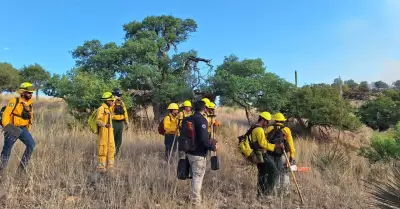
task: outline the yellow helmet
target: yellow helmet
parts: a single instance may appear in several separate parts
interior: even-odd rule
[[[179,107],[177,103],[170,103],[167,109],[170,110],[179,110]]]
[[[113,96],[112,92],[105,92],[104,94],[103,92],[102,99],[102,100],[109,101],[115,101],[115,97]]]
[[[215,109],[216,107],[215,103],[214,102],[210,102],[208,107],[211,109]]]
[[[28,92],[32,93],[35,92],[35,89],[32,84],[28,82],[25,82],[23,83],[19,86],[18,91],[19,93]]]
[[[191,101],[187,100],[185,102],[184,100],[183,106],[186,107],[192,107]]]
[[[259,117],[265,118],[264,119],[269,121],[270,119],[271,121],[272,117],[270,113],[268,112],[264,112],[260,113]]]
[[[284,115],[281,113],[279,112],[274,115],[274,120],[277,121],[286,121],[286,119]]]
[[[201,101],[205,102],[205,106],[208,108],[209,108],[210,102],[211,101],[207,98],[203,98]]]

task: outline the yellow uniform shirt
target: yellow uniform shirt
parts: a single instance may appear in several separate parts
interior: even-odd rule
[[[17,102],[15,97],[10,99],[3,113],[2,120],[3,127],[9,124],[12,124],[16,126],[25,126],[30,130],[33,119],[33,104],[32,100],[29,100],[25,102],[22,98],[19,98],[18,105]],[[23,112],[24,107],[25,108],[30,111],[28,111],[30,115],[30,119],[24,119],[21,117]]]
[[[164,125],[165,134],[175,134],[178,128],[178,116],[173,116],[171,113],[166,116],[165,115],[164,122],[163,121]]]
[[[117,100],[114,105],[113,105],[111,109],[114,114],[113,113],[112,120],[119,120],[117,121],[123,120],[127,123],[129,122],[127,110],[125,105],[123,101],[121,100]],[[121,107],[124,112],[123,114],[116,114],[115,112],[116,106],[121,106]]]
[[[258,127],[254,128],[251,134],[251,136],[252,142],[253,142],[257,141],[260,148],[264,150],[273,152],[275,148],[275,145],[268,142],[265,134],[265,130],[261,127]]]

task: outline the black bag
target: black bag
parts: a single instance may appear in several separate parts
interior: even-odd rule
[[[187,157],[183,158],[185,159],[181,159],[178,161],[177,172],[177,178],[181,180],[185,180],[189,178],[190,169],[190,165],[189,161]]]
[[[219,159],[217,155],[213,156],[212,155],[210,160],[211,162],[211,170],[219,170]]]
[[[117,115],[124,115],[125,112],[123,107],[122,104],[120,105],[115,105],[114,108],[114,114]]]
[[[180,134],[178,138],[178,150],[181,151],[185,152],[194,151],[196,147],[195,138],[195,129],[194,118],[193,116],[189,116],[182,121],[182,126],[180,129]]]
[[[273,129],[272,131],[268,133],[267,138],[268,142],[272,144],[275,144],[284,143],[286,153],[287,152],[289,151],[289,145],[286,140],[283,132],[283,128],[285,128],[285,126],[275,124],[273,125]],[[283,153],[281,152],[277,152],[279,153],[274,152],[274,154],[278,155],[282,155]]]

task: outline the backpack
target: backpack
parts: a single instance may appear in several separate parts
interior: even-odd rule
[[[263,163],[263,158],[259,151],[258,153],[259,147],[258,142],[252,142],[251,136],[252,132],[255,128],[259,127],[261,127],[257,125],[253,125],[244,135],[238,137],[239,142],[238,146],[241,153],[245,158],[247,160],[255,164],[262,163]]]
[[[188,116],[190,117],[186,117],[182,122],[182,125],[180,129],[180,134],[178,138],[178,150],[181,151],[186,152],[193,151],[196,149],[195,136],[196,138],[195,129],[195,124],[194,117],[192,116]]]
[[[118,105],[115,105],[114,108],[114,114],[117,115],[124,115],[125,111],[124,112],[124,108],[122,104]]]
[[[6,108],[6,106],[3,106],[0,111],[0,126],[4,127],[2,123],[2,120],[4,112]],[[11,112],[12,113],[13,113],[16,107],[19,103],[19,99],[18,97],[14,97],[16,98],[16,103],[13,108]],[[30,104],[29,107],[32,108],[32,104]],[[30,115],[29,116],[30,118]]]
[[[164,124],[164,120],[165,118],[161,120],[158,126],[158,132],[160,135],[164,135],[165,133]],[[172,121],[171,117],[168,115],[168,116],[170,119],[170,121]]]
[[[271,126],[273,126],[273,130],[267,134],[267,139],[269,143],[274,144],[281,142],[284,143],[285,149],[287,153],[289,150],[289,143],[288,145],[286,138],[285,140],[285,136],[283,132],[283,128],[285,128],[285,126],[275,124]],[[280,153],[279,155],[281,155]]]
[[[97,134],[99,133],[99,127],[97,123],[97,116],[99,108],[95,110],[94,110],[92,114],[89,116],[88,121],[89,128],[92,133]]]

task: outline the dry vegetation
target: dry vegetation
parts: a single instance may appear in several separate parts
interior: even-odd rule
[[[130,130],[125,132],[121,155],[117,160],[117,169],[114,174],[103,176],[95,175],[94,169],[96,165],[96,137],[87,130],[80,130],[67,125],[70,118],[65,111],[65,104],[59,101],[43,100],[36,104],[36,115],[32,133],[37,143],[31,162],[28,176],[17,175],[15,169],[25,146],[20,142],[16,143],[11,156],[10,164],[0,183],[0,208],[65,208],[189,208],[187,203],[189,195],[190,182],[177,180],[176,175],[176,164],[169,169],[163,161],[163,138],[155,131],[151,132]],[[358,209],[374,208],[371,204],[371,198],[366,194],[362,179],[368,179],[385,176],[386,167],[382,165],[372,166],[355,152],[344,147],[342,143],[321,143],[312,139],[296,138],[295,142],[297,150],[296,159],[299,166],[312,166],[312,171],[305,173],[298,173],[297,177],[307,205],[301,208],[349,208]],[[262,206],[255,200],[257,171],[255,167],[246,164],[236,149],[237,143],[236,137],[246,130],[244,113],[230,108],[219,108],[217,115],[224,125],[218,130],[217,137],[223,144],[220,151],[221,169],[217,171],[207,170],[203,190],[203,195],[205,208],[268,208],[266,205]],[[284,199],[286,203],[281,207],[281,199],[277,197],[271,208],[299,208],[299,200],[294,185],[291,197]],[[5,102],[4,97],[0,101],[1,107]],[[341,141],[351,140],[342,137]],[[1,147],[3,142],[1,137]]]

